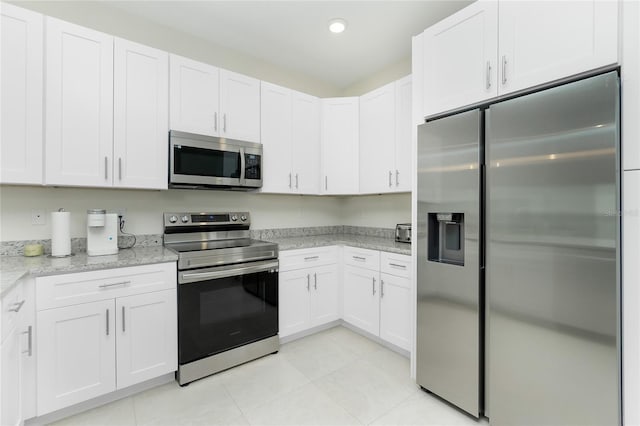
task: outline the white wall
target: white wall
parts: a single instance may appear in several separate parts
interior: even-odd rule
[[[411,197],[410,193],[402,193],[400,194],[370,195],[344,198],[341,212],[342,216],[341,224],[345,225],[387,228],[394,228],[397,223],[411,223]]]
[[[340,93],[340,96],[359,96],[391,82],[411,74],[412,70],[412,66],[411,57],[407,57],[401,61],[377,71],[367,78],[357,82],[346,88]]]

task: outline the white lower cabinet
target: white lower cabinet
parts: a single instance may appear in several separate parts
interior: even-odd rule
[[[343,317],[346,322],[405,350],[411,350],[411,323],[410,256],[346,247],[344,260],[345,264],[343,285],[344,293],[344,310]],[[360,259],[374,260],[360,266],[354,264]]]
[[[38,278],[36,280],[37,332],[37,414],[40,416],[137,383],[175,371],[177,367],[177,315],[175,262]],[[72,287],[77,288],[79,282],[86,288],[82,304],[75,300],[64,302],[65,298],[60,296]]]
[[[323,247],[316,249],[292,250],[281,253],[279,281],[279,337],[284,337],[336,320],[340,318],[339,301],[339,283],[336,247]]]

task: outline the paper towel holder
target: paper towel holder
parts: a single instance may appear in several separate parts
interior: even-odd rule
[[[52,253],[47,255],[48,258],[66,258],[70,257],[75,256],[75,253],[71,252],[69,248],[69,252],[68,254],[60,255],[53,255]],[[59,208],[57,211],[57,212],[62,213],[66,212],[64,208]],[[52,247],[53,245],[53,237],[52,239]]]

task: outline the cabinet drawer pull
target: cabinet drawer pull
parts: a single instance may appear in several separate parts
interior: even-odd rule
[[[366,258],[365,257],[357,256],[352,256],[353,259],[361,261],[366,261]]]
[[[396,180],[395,178],[396,182],[396,186],[399,186],[399,174],[400,174],[398,170],[397,169],[395,174]]]
[[[119,176],[119,180],[122,180],[122,159],[120,156],[118,159]]]
[[[506,55],[503,55],[502,58],[502,83],[503,85],[507,83],[506,68],[507,64],[507,60]]]
[[[380,296],[381,298],[384,297],[384,282],[382,279],[380,282]]]
[[[328,178],[329,177],[325,176],[325,190],[328,190]]]
[[[486,70],[486,89],[490,89],[491,87],[491,66],[490,61],[487,61]]]
[[[376,280],[374,277],[372,280],[372,295],[376,296],[375,295],[375,284]]]
[[[109,336],[109,309],[106,309],[106,335]]]
[[[33,349],[32,340],[32,334],[33,336],[32,330],[32,326],[28,326],[28,327],[27,331],[23,332],[22,333],[22,334],[26,334],[28,337],[28,348],[27,350],[22,352],[22,353],[26,353],[30,358],[32,355],[32,347]]]
[[[122,328],[123,334],[126,330],[125,325],[125,308],[126,307],[122,306]]]
[[[8,309],[9,312],[16,312],[16,313],[20,311],[25,302],[25,300],[20,301],[22,302],[18,302],[14,303],[12,308]]]
[[[106,155],[104,158],[104,177],[106,181],[108,178],[108,158]]]
[[[389,187],[392,187],[392,178],[393,174],[392,171],[389,171],[388,174],[388,183]]]
[[[225,112],[223,115],[223,132],[227,133],[227,120],[226,116],[227,116]]]
[[[288,183],[289,188],[292,188],[292,175],[290,172],[288,176],[289,178],[289,185]]]
[[[395,267],[403,269],[406,269],[406,265],[404,265],[393,263],[389,263],[389,266]]]
[[[299,180],[297,172],[295,176],[295,181],[296,183],[295,186],[297,190],[299,185]]]
[[[214,131],[217,132],[218,130],[218,114],[216,111],[214,114]]]
[[[104,284],[97,286],[100,288],[107,288],[115,286],[118,286],[127,285],[131,283],[131,281],[121,281],[123,282],[119,282],[110,284]]]
[[[310,274],[307,274],[307,289],[309,293],[310,290]]]
[[[317,256],[313,256],[305,257],[304,259],[305,261],[318,259],[320,257],[316,255]]]
[[[317,273],[314,273],[314,289],[317,290]]]

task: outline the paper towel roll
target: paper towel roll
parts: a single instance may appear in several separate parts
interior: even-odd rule
[[[67,256],[71,254],[70,223],[70,212],[60,211],[56,212],[51,212],[51,218],[52,236],[51,247],[52,251],[51,255],[58,257]]]

